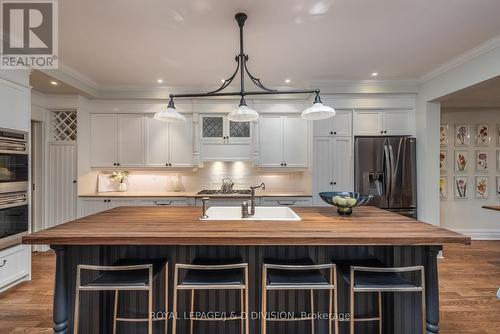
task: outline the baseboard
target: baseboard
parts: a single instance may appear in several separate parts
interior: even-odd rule
[[[500,240],[500,229],[457,229],[453,231],[472,237],[470,238],[473,240]]]

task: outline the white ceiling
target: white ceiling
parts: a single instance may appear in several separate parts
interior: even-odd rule
[[[249,66],[252,72],[266,84],[283,86],[285,78],[291,78],[291,86],[303,86],[307,81],[322,80],[357,80],[370,79],[370,73],[377,71],[381,80],[418,78],[455,57],[500,34],[500,0],[257,0],[105,0],[59,0],[60,59],[64,64],[88,78],[101,88],[129,86],[158,86],[157,79],[162,77],[164,85],[181,87],[215,86],[235,69],[234,57],[238,52],[238,32],[234,14],[242,10],[249,15],[245,28],[245,51],[250,57]]]
[[[500,107],[500,76],[498,76],[474,85],[445,96],[439,99],[443,108],[464,107]]]

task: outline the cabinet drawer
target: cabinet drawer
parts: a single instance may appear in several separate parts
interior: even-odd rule
[[[0,251],[0,289],[13,282],[29,274],[30,272],[30,253],[29,255],[30,247],[23,245],[19,245]]]
[[[312,197],[263,197],[261,200],[261,205],[264,206],[312,206]]]

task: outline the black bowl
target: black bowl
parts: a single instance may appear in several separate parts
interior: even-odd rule
[[[361,194],[356,192],[321,192],[319,194],[323,201],[333,206],[337,207],[337,212],[341,215],[348,215],[352,214],[352,207],[364,205],[370,202],[374,195]],[[349,204],[341,205],[337,203],[335,205],[333,202],[333,198],[337,196],[343,198],[350,197],[356,200],[356,204]]]

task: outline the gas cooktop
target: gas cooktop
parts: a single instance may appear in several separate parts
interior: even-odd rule
[[[223,192],[220,190],[202,190],[197,193],[199,195],[249,195],[251,194],[251,190],[247,189],[248,190],[233,190],[229,192]]]

